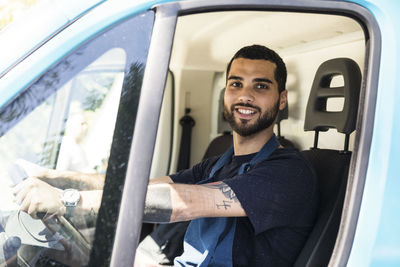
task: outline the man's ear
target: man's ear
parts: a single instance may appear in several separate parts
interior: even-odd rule
[[[280,97],[279,110],[283,110],[286,107],[287,103],[287,92],[288,94],[287,90],[285,90],[280,93]]]

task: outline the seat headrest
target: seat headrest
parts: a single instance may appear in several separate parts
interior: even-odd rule
[[[232,132],[232,128],[230,126],[229,122],[225,119],[224,114],[224,98],[225,88],[223,88],[220,93],[219,97],[218,116],[218,133],[220,134],[225,133]]]
[[[336,128],[339,133],[349,134],[355,130],[361,82],[361,73],[357,63],[351,59],[347,58],[335,58],[322,63],[318,69],[313,83],[308,101],[306,112],[304,128],[305,131],[326,131],[330,128]],[[327,111],[327,100],[330,98],[344,98],[344,102],[342,111]],[[344,85],[340,87],[331,87],[331,82],[334,76],[343,76]]]
[[[277,124],[281,122],[283,120],[288,119],[288,112],[289,114],[288,108],[288,104],[286,104],[285,108],[283,110],[279,110],[278,114],[277,115],[276,122]]]

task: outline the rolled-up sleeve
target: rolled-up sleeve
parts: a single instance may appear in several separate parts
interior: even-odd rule
[[[216,157],[212,157],[214,158],[207,159],[193,166],[192,168],[183,170],[180,171],[175,174],[169,175],[171,179],[172,179],[174,183],[193,184],[195,184],[205,179],[207,179],[213,165],[214,165],[218,158]]]

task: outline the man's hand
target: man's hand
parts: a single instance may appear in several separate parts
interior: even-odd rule
[[[29,214],[34,218],[37,218],[37,213],[40,212],[46,213],[48,215],[65,215],[65,207],[61,201],[62,191],[36,178],[31,177],[16,185],[13,189],[13,193],[15,196],[15,201],[19,204],[21,209]]]

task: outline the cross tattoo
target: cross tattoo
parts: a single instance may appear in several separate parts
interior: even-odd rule
[[[226,210],[232,206],[230,205],[232,202],[233,201],[229,201],[223,200],[223,204],[216,204],[217,208],[220,209],[222,207]]]

